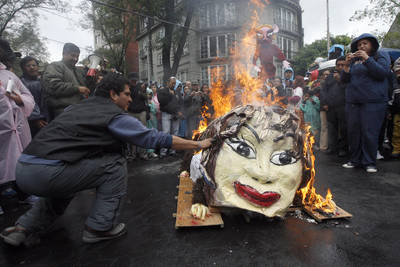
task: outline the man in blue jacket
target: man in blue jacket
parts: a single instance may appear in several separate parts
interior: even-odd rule
[[[377,172],[376,161],[378,146],[378,141],[380,129],[383,122],[387,106],[388,96],[388,78],[390,74],[390,57],[386,52],[378,51],[379,45],[377,38],[370,34],[363,34],[353,40],[351,44],[351,53],[346,56],[346,65],[342,74],[342,82],[347,83],[346,92],[346,110],[348,122],[348,137],[350,158],[349,162],[343,165],[344,168],[364,167],[370,173]]]
[[[122,206],[122,201],[127,192],[127,174],[126,161],[122,154],[125,142],[148,148],[163,147],[177,149],[185,149],[206,148],[211,145],[211,140],[195,141],[187,140],[151,129],[146,128],[141,122],[127,113],[128,106],[132,101],[128,81],[118,74],[110,73],[104,77],[96,89],[96,96],[92,97],[70,106],[48,125],[39,132],[23,152],[16,167],[16,183],[24,192],[40,196],[40,200],[35,203],[32,208],[19,218],[14,226],[6,228],[0,235],[6,243],[15,246],[27,243],[35,235],[46,232],[54,221],[61,216],[76,193],[88,189],[96,189],[96,197],[90,213],[86,221],[82,239],[87,243],[92,243],[116,238],[126,233],[126,225],[118,222],[119,212]]]

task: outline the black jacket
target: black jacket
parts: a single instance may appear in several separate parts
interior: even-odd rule
[[[328,105],[328,107],[333,107],[331,108],[345,106],[345,95],[346,85],[342,83],[337,81],[333,76],[332,72],[327,78],[324,83],[322,89],[320,93],[320,102],[321,107],[325,105]]]
[[[129,111],[133,113],[140,113],[144,111],[148,111],[147,97],[146,93],[141,87],[142,84],[137,84],[134,88],[130,87],[132,101],[128,108]]]
[[[116,116],[125,112],[109,99],[101,97],[91,97],[88,99],[84,100],[77,104],[71,105],[48,125],[39,132],[28,146],[23,153],[46,159],[57,160],[68,162],[75,162],[81,159],[98,156],[104,153],[122,153],[124,145],[109,132],[108,127],[111,120]]]
[[[165,88],[160,89],[157,91],[157,95],[160,105],[160,110],[163,112],[170,113],[168,114],[176,115],[180,109],[178,100],[177,96],[171,93],[170,94],[169,88],[165,87]]]

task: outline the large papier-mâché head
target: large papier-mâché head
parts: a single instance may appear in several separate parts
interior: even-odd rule
[[[207,183],[208,203],[217,206],[234,207],[261,213],[268,217],[278,216],[283,217],[293,200],[300,185],[304,185],[303,165],[306,155],[303,154],[303,132],[300,127],[301,121],[294,111],[288,110],[278,106],[261,106],[248,105],[235,108],[227,114],[213,121],[202,135],[201,138],[213,137],[217,140],[215,145],[202,152],[201,168]]]

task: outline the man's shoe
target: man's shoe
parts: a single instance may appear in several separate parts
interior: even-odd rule
[[[6,243],[13,246],[19,246],[23,243],[24,243],[27,238],[27,231],[16,226],[10,226],[12,227],[5,228],[0,234],[0,236],[3,240]]]
[[[36,202],[39,201],[40,198],[39,197],[34,195],[30,195],[30,196],[25,199],[26,200],[19,201],[19,203],[23,204],[27,204],[32,205]]]
[[[381,160],[385,158],[379,153],[381,152],[377,151],[377,155],[376,158],[377,160]]]
[[[112,229],[108,231],[97,231],[85,229],[83,232],[83,236],[82,238],[83,242],[88,243],[96,243],[102,241],[114,239],[119,237],[126,233],[126,226],[124,223],[120,223],[117,225]]]
[[[344,164],[341,166],[348,169],[350,169],[357,167],[351,162],[348,162]]]
[[[3,215],[4,213],[4,211],[2,207],[0,205],[0,215]]]
[[[376,166],[375,166],[369,165],[371,166],[366,166],[366,171],[369,173],[376,173],[378,171]]]

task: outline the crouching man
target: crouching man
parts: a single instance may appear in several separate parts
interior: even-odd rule
[[[76,192],[96,187],[96,198],[85,224],[83,235],[83,241],[89,243],[116,238],[126,233],[126,227],[124,223],[118,223],[119,210],[122,206],[121,202],[127,190],[127,174],[126,161],[123,156],[123,144],[126,142],[146,148],[161,148],[186,149],[205,148],[211,146],[211,138],[199,142],[187,140],[151,129],[146,128],[140,121],[128,115],[127,109],[132,100],[130,94],[128,81],[118,74],[111,73],[105,76],[97,88],[95,96],[70,106],[46,127],[42,129],[24,151],[17,164],[16,171],[16,182],[21,189],[30,194],[40,196],[40,200],[28,211],[19,218],[14,226],[6,228],[0,235],[6,243],[16,246],[27,243],[35,236],[46,231],[57,218],[62,215]]]

